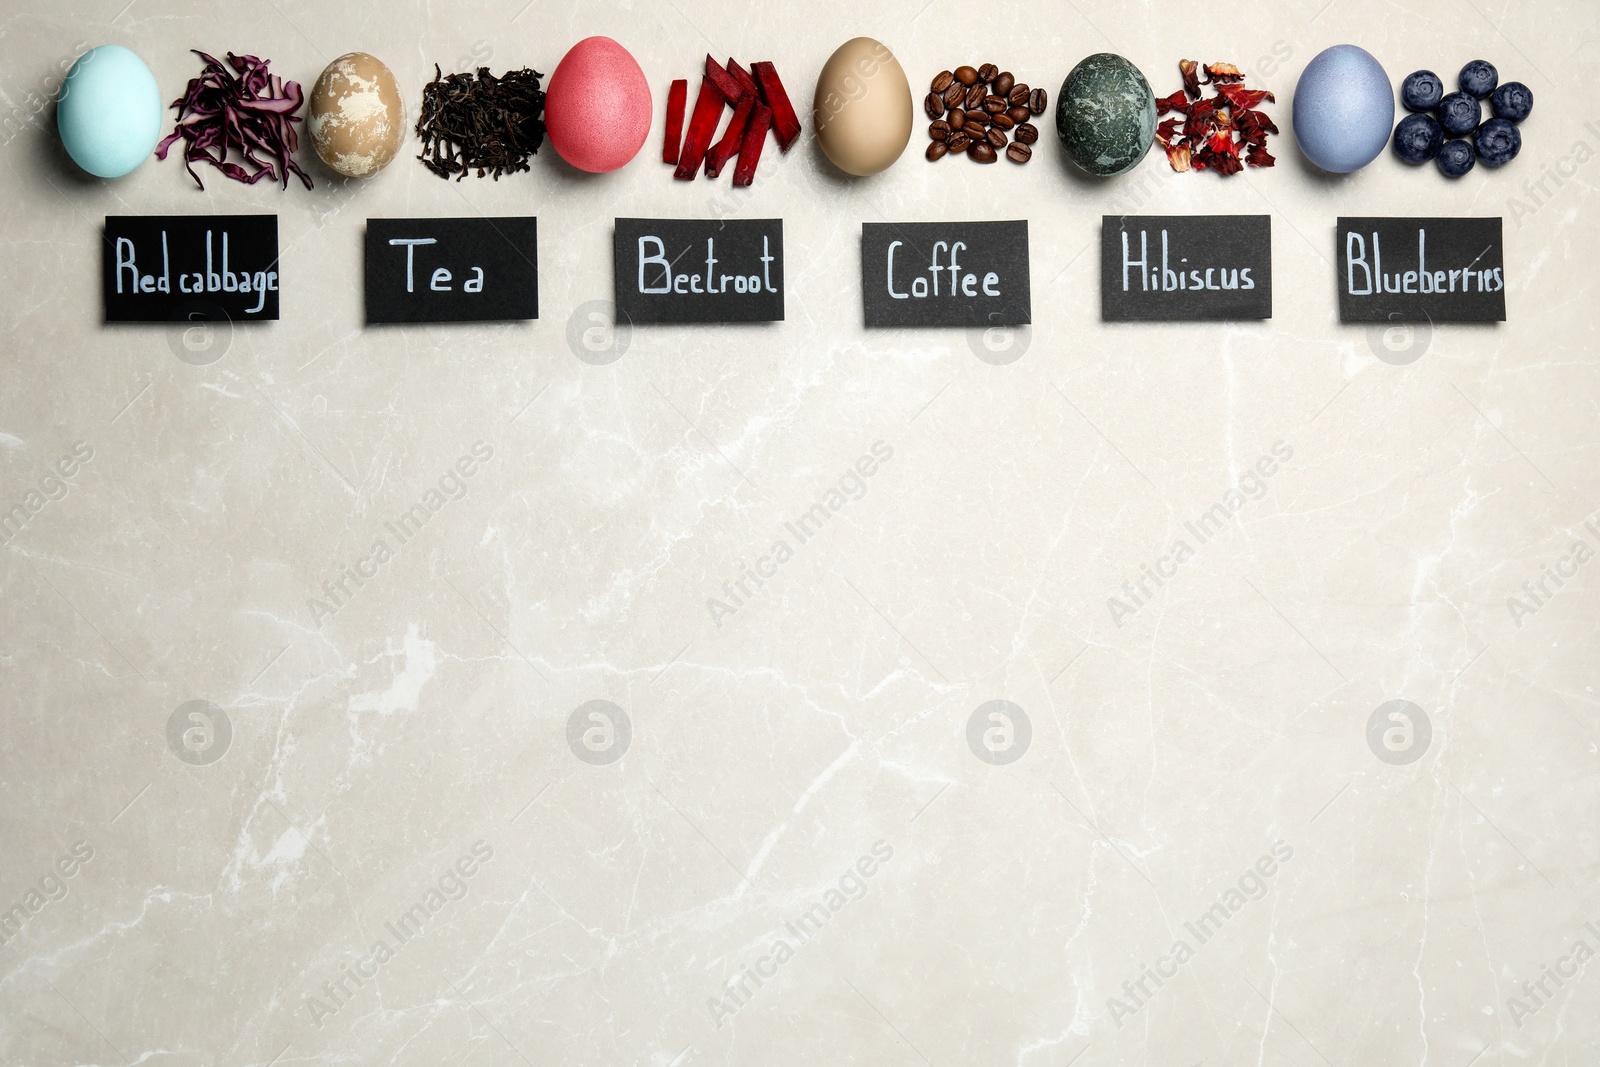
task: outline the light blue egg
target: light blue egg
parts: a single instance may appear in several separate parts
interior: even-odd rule
[[[155,78],[137,54],[119,45],[101,45],[86,52],[74,63],[64,82],[58,106],[57,124],[67,154],[83,169],[101,178],[116,178],[131,172],[151,155],[160,136],[164,110]]]
[[[1293,99],[1293,133],[1305,158],[1323,170],[1341,174],[1359,170],[1381,154],[1387,144],[1393,126],[1395,103],[1391,84],[1379,61],[1364,49],[1353,45],[1334,45],[1315,56],[1300,76]]]

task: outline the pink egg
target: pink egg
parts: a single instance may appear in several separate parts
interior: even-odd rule
[[[581,170],[598,173],[614,171],[632,160],[647,139],[653,113],[652,96],[645,75],[632,55],[616,41],[600,35],[579,41],[564,56],[551,75],[547,86],[544,113],[550,143],[567,162]]]

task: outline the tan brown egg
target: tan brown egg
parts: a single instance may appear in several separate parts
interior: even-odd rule
[[[353,52],[338,57],[321,73],[311,93],[307,122],[308,133],[317,154],[329,168],[346,177],[368,177],[382,169],[396,154],[405,135],[404,108],[397,82],[385,64],[367,53]]]
[[[895,162],[906,147],[912,130],[912,100],[908,81],[900,64],[886,46],[872,38],[858,37],[840,46],[827,61],[819,76],[813,104],[813,119],[819,145],[830,160],[843,171],[860,177],[879,173]]]

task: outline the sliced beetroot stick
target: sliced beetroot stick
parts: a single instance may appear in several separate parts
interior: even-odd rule
[[[765,105],[757,105],[747,125],[733,180],[734,186],[748,186],[752,184],[756,169],[772,119],[773,111]]]
[[[726,65],[727,72],[736,79],[747,92],[753,94],[758,94],[758,87],[750,74],[731,57],[730,57]]]
[[[753,93],[747,93],[736,107],[722,138],[706,154],[705,171],[707,178],[716,178],[730,159],[741,151],[745,130],[752,111],[758,105]]]
[[[663,163],[674,164],[678,163],[687,96],[687,81],[682,79],[671,81],[667,104],[666,127],[663,155]]]
[[[788,151],[801,132],[801,126],[783,86],[771,62],[759,61],[752,65],[752,73],[771,112],[771,124],[782,151]]]
[[[713,136],[726,100],[711,79],[707,78],[702,81],[674,174],[675,179],[692,181],[697,176]]]
[[[705,61],[705,76],[716,84],[718,89],[729,103],[737,105],[745,94],[745,90],[738,80],[731,75],[707,53]]]

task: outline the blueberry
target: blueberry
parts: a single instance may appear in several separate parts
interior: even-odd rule
[[[1498,74],[1496,68],[1485,60],[1473,60],[1463,67],[1459,76],[1460,89],[1479,99],[1487,98],[1494,90],[1498,82]]]
[[[1428,162],[1438,155],[1444,139],[1440,124],[1429,114],[1413,114],[1406,117],[1396,126],[1393,136],[1393,148],[1396,155],[1405,163],[1416,164]]]
[[[1498,167],[1507,163],[1517,155],[1521,147],[1521,134],[1516,125],[1503,118],[1493,118],[1484,123],[1475,133],[1473,139],[1477,155],[1486,166]]]
[[[1462,136],[1471,133],[1479,124],[1481,117],[1481,106],[1478,99],[1465,92],[1454,92],[1443,97],[1439,105],[1439,121],[1445,133],[1454,136]]]
[[[1473,169],[1476,159],[1472,145],[1465,140],[1453,139],[1444,142],[1437,157],[1436,162],[1441,173],[1450,178],[1460,178]]]
[[[1403,106],[1412,111],[1418,112],[1432,109],[1438,105],[1443,95],[1443,82],[1436,73],[1426,70],[1419,70],[1407,76],[1402,83],[1401,96]]]
[[[1491,99],[1491,109],[1496,117],[1518,124],[1529,116],[1533,105],[1533,94],[1527,86],[1519,82],[1511,82],[1499,86],[1494,92]]]

